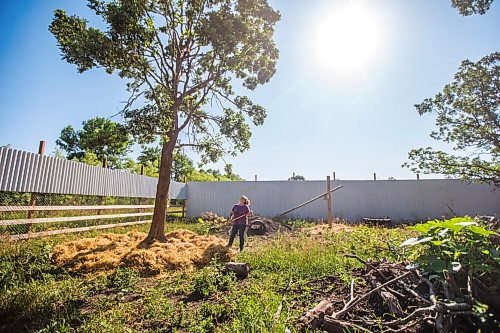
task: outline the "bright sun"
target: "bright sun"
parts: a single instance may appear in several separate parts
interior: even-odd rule
[[[352,72],[361,69],[366,66],[375,55],[380,47],[381,37],[381,23],[374,13],[358,4],[352,4],[344,8],[337,8],[322,20],[317,28],[315,44],[315,51],[321,61],[323,66],[338,72]]]

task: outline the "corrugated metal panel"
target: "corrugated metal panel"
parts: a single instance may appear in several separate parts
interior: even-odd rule
[[[73,161],[46,156],[41,156],[37,154],[0,147],[0,191],[51,193],[108,196],[133,197],[154,198],[156,193],[157,178],[148,177],[89,165]],[[185,183],[172,182],[169,191],[171,199],[186,199]]]
[[[500,191],[493,191],[492,187],[484,184],[472,184],[455,180],[398,180],[394,181],[334,181],[331,188],[343,184],[343,188],[332,194],[332,206],[334,216],[358,221],[364,217],[389,217],[396,221],[417,221],[451,215],[451,210],[460,215],[500,215]],[[287,181],[249,182],[193,182],[187,184],[187,195],[188,199],[187,212],[189,217],[198,216],[207,211],[213,211],[220,215],[227,216],[232,206],[242,194],[250,198],[252,208],[256,214],[272,217],[326,191],[326,181]],[[327,219],[326,200],[320,199],[291,213],[288,217],[297,218]]]

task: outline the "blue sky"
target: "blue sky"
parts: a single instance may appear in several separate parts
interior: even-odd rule
[[[294,171],[310,179],[322,179],[334,170],[340,179],[371,179],[374,171],[380,180],[392,177],[399,179],[416,178],[411,172],[400,167],[411,148],[431,146],[446,149],[447,147],[428,138],[434,124],[432,116],[419,117],[413,105],[441,90],[452,78],[462,59],[476,60],[500,48],[500,5],[496,1],[489,12],[483,16],[461,17],[448,0],[397,0],[357,1],[358,5],[367,7],[382,26],[376,54],[363,69],[350,72],[339,72],[331,69],[319,60],[317,49],[312,46],[319,22],[352,1],[314,0],[307,1],[271,0],[271,4],[282,13],[282,19],[277,26],[276,41],[281,54],[276,74],[270,83],[249,94],[255,101],[266,107],[269,116],[264,125],[254,129],[251,150],[226,161],[233,164],[235,172],[250,180],[257,173],[259,180],[287,179]],[[78,128],[82,121],[97,116],[108,117],[118,112],[127,96],[124,81],[96,69],[79,75],[75,67],[61,60],[55,40],[48,30],[54,9],[63,8],[72,13],[91,18],[84,1],[25,0],[0,2],[0,145],[9,144],[18,149],[36,152],[39,140],[47,140],[47,152],[53,152],[60,130],[69,123]]]

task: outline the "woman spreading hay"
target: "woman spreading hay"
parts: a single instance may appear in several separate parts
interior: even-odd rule
[[[249,207],[251,201],[245,196],[240,196],[239,203],[234,205],[231,211],[230,216],[230,220],[233,225],[231,229],[229,240],[227,247],[231,247],[237,233],[239,234],[239,243],[240,251],[243,251],[244,245],[244,235],[248,222],[248,216],[252,216],[252,212]]]

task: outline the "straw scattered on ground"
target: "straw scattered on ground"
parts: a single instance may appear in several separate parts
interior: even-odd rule
[[[331,233],[335,233],[344,231],[349,232],[354,230],[353,227],[345,224],[339,223],[333,223],[331,227],[327,224],[319,224],[313,227],[309,228],[305,228],[302,232],[304,232],[310,236],[318,236],[327,234]]]
[[[100,235],[94,238],[87,238],[58,245],[53,249],[53,258],[56,264],[63,266],[71,272],[88,273],[114,270],[120,266],[126,266],[147,275],[154,275],[181,268],[191,268],[207,264],[216,256],[223,261],[228,261],[233,254],[232,250],[225,247],[225,241],[215,236],[203,236],[187,230],[178,230],[167,234],[167,243],[154,242],[148,249],[138,248],[138,244],[146,237],[145,233],[134,231],[124,234],[115,234],[111,233]]]

